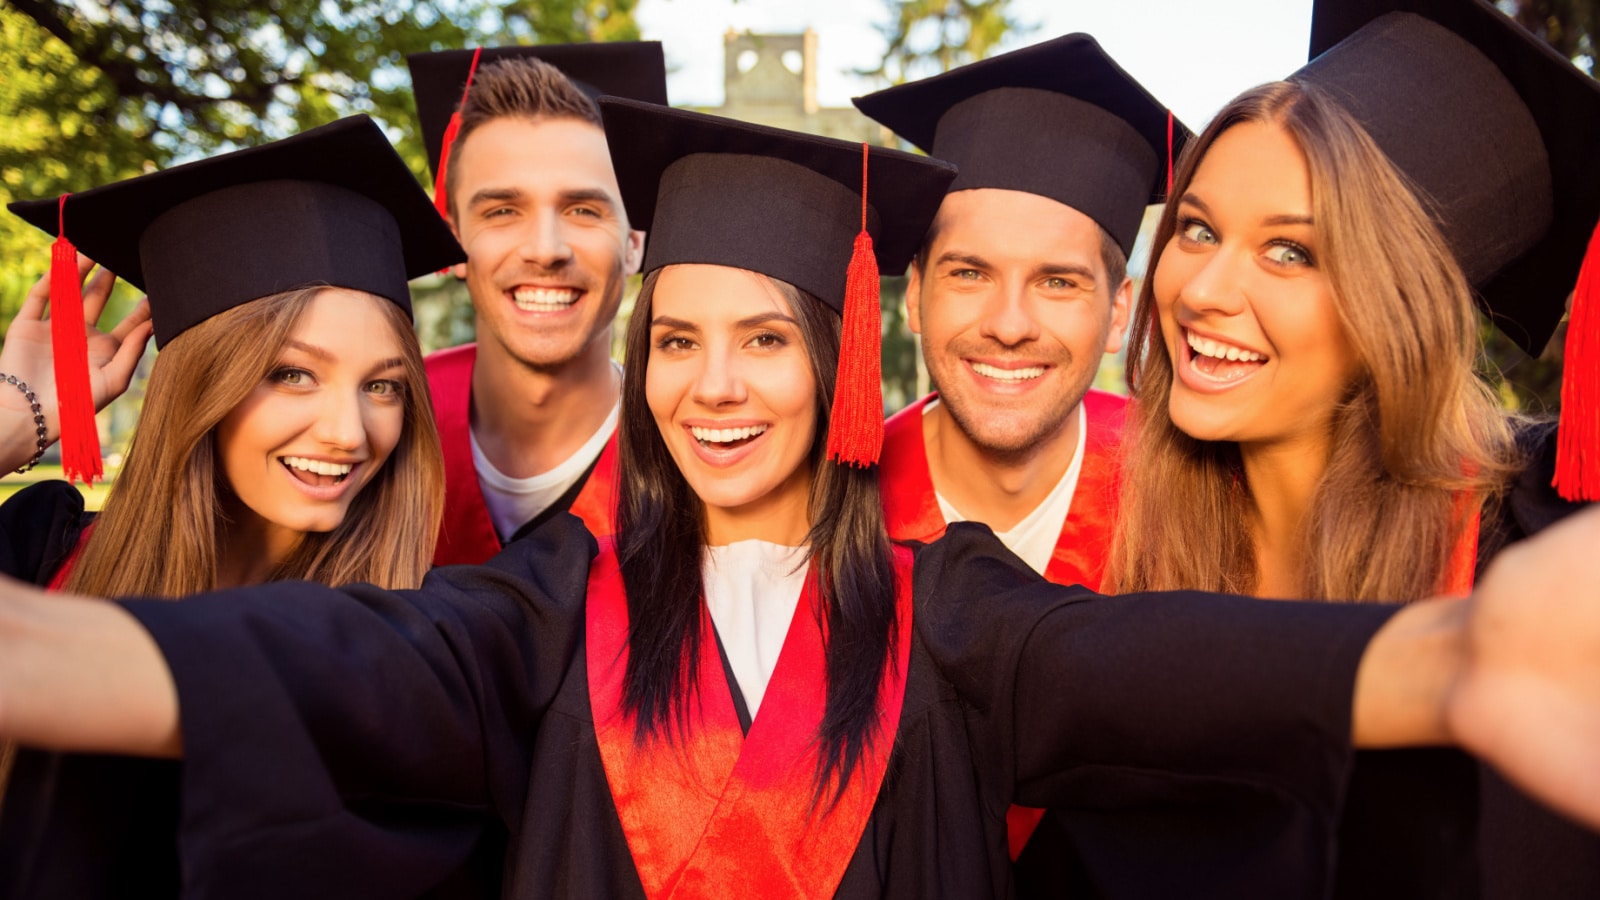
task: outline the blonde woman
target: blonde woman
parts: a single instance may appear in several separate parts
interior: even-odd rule
[[[428,567],[442,506],[442,464],[418,342],[411,327],[407,276],[435,270],[459,252],[428,200],[370,120],[352,119],[290,139],[71,196],[64,204],[17,205],[14,211],[45,227],[64,222],[68,238],[149,293],[149,300],[106,336],[92,327],[113,285],[109,267],[88,282],[84,295],[95,402],[102,406],[125,387],[152,328],[161,347],[150,374],[138,427],[103,513],[86,514],[79,493],[64,481],[35,484],[0,508],[0,549],[6,574],[75,592],[177,599],[196,592],[287,579],[414,588]],[[176,894],[176,768],[166,764],[25,752],[20,754],[0,818],[7,896],[110,896],[134,886],[143,894]],[[5,471],[25,466],[59,430],[50,324],[41,317],[51,288],[46,278],[31,291],[0,352],[0,372],[16,377],[0,407],[10,439],[0,460]],[[118,214],[137,206],[144,219]],[[80,256],[78,279],[90,265]]]

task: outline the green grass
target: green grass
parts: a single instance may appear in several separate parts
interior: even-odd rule
[[[8,473],[0,481],[0,502],[10,498],[13,494],[34,483],[53,479],[57,480],[64,479],[63,470],[59,464],[42,464],[24,474]],[[106,466],[106,480],[96,482],[91,488],[78,483],[74,484],[85,497],[87,508],[91,510],[101,509],[117,472],[109,466]]]

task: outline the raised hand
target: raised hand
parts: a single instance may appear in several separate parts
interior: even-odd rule
[[[1499,768],[1510,779],[1548,805],[1600,830],[1600,561],[1600,505],[1581,512],[1501,554],[1489,568],[1470,602],[1463,664],[1446,706],[1450,727],[1463,746]]]
[[[86,332],[91,390],[96,410],[102,409],[126,390],[152,331],[148,301],[142,301],[107,334],[95,326],[110,296],[116,277],[102,268],[84,285],[81,314]],[[58,439],[59,433],[50,320],[45,316],[49,295],[48,275],[33,285],[6,334],[0,353],[0,372],[26,382],[34,392],[45,416],[48,442]],[[20,391],[0,384],[0,444],[8,450],[0,455],[0,473],[25,463],[35,450],[35,431],[30,406]],[[80,253],[78,263],[80,280],[94,268],[94,263]],[[50,308],[51,317],[67,312]],[[14,463],[9,457],[21,455]]]

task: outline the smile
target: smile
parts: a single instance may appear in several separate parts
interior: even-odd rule
[[[1269,358],[1264,354],[1214,339],[1201,337],[1184,328],[1184,336],[1190,350],[1186,364],[1177,366],[1180,377],[1189,387],[1202,391],[1213,391],[1227,389],[1248,379],[1264,367]]]
[[[323,488],[341,485],[357,465],[353,463],[338,463],[295,456],[283,456],[279,461],[290,475],[298,482],[309,487]]]
[[[1047,368],[1043,366],[1030,366],[1011,369],[1002,368],[986,363],[975,361],[969,361],[969,365],[974,372],[987,378],[1009,383],[1015,383],[1033,380],[1043,375]]]
[[[760,425],[732,428],[710,428],[690,425],[689,430],[693,438],[703,447],[719,449],[731,449],[745,445],[765,432],[769,426]]]
[[[512,290],[511,294],[514,304],[521,310],[531,312],[556,312],[571,307],[581,296],[583,292],[575,288],[542,288],[521,286]]]

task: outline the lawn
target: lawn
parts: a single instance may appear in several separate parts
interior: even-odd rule
[[[63,470],[59,464],[42,464],[24,474],[8,473],[0,482],[0,503],[25,487],[37,482],[63,478]],[[100,510],[109,491],[110,483],[118,472],[107,464],[106,469],[106,481],[97,481],[93,487],[86,487],[80,483],[76,485],[86,498],[86,507],[91,510]]]

